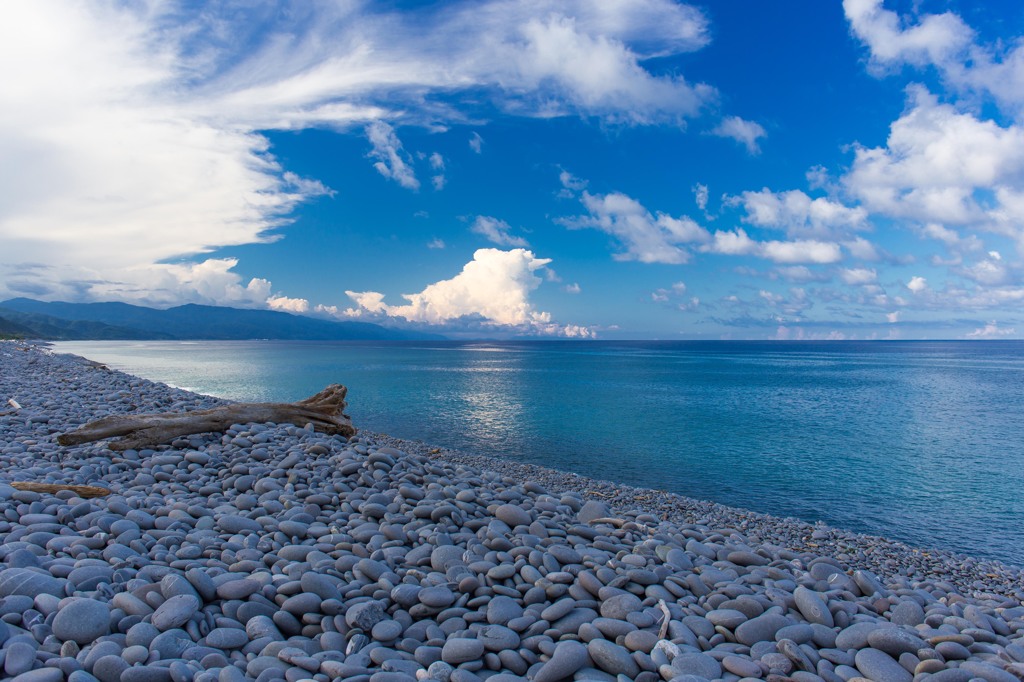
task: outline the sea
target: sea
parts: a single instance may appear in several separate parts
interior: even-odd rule
[[[1024,566],[1024,341],[857,342],[772,342],[544,341],[476,342],[125,341],[55,343],[55,351],[81,355],[130,373],[197,392],[242,401],[295,401],[337,382],[348,387],[349,412],[356,427],[478,454],[547,466],[583,475],[892,538],[923,548],[940,548]]]

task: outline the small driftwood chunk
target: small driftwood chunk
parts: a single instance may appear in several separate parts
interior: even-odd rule
[[[96,486],[61,484],[50,484],[30,482],[13,482],[9,484],[17,490],[33,492],[54,494],[63,491],[70,491],[82,498],[93,498],[107,496],[112,492],[108,489]]]
[[[111,450],[119,451],[149,447],[169,442],[179,436],[224,431],[234,424],[275,422],[304,426],[310,422],[316,431],[329,434],[338,434],[349,437],[356,433],[349,416],[345,414],[347,388],[339,384],[332,384],[314,396],[295,403],[242,403],[189,412],[135,415],[119,415],[102,418],[58,437],[60,445],[76,445],[121,436],[109,444]]]

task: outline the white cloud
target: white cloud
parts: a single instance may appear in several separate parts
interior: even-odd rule
[[[303,314],[309,311],[310,305],[308,300],[301,298],[292,298],[284,296],[271,296],[266,301],[267,306],[274,310]]]
[[[899,323],[901,315],[900,311],[895,311],[886,314],[886,319],[888,323],[892,324]]]
[[[875,245],[862,237],[858,237],[850,241],[842,242],[842,246],[855,258],[859,260],[870,261],[876,261],[881,258]]]
[[[493,243],[503,246],[520,247],[527,247],[528,243],[524,238],[510,234],[511,227],[507,222],[493,217],[485,216],[477,216],[471,228],[472,232],[479,234],[483,236]]]
[[[409,156],[404,152],[402,144],[391,126],[384,121],[375,121],[366,127],[367,136],[373,147],[368,157],[375,160],[373,166],[384,177],[394,180],[407,189],[419,190],[420,184],[410,164]]]
[[[677,264],[689,262],[690,253],[685,247],[690,244],[707,242],[710,237],[707,231],[686,215],[676,218],[660,212],[653,215],[636,200],[624,194],[616,192],[604,195],[593,195],[584,191],[580,199],[590,214],[562,221],[564,225],[572,229],[593,228],[614,236],[626,251],[613,255],[616,260]]]
[[[923,291],[927,288],[927,283],[926,278],[919,276],[913,276],[906,286],[909,290],[916,294],[917,294]]]
[[[577,294],[581,293],[581,286],[577,283],[573,283],[564,286],[564,290],[568,293],[573,294]]]
[[[856,148],[854,164],[843,180],[847,190],[873,212],[891,217],[948,225],[971,225],[987,229],[998,229],[1019,239],[1021,234],[1014,198],[1015,193],[1024,191],[1024,128],[1013,125],[1003,128],[991,120],[980,120],[971,114],[960,112],[950,105],[938,103],[935,97],[921,88],[912,88],[909,109],[892,125],[885,148]],[[979,199],[978,191],[994,194],[992,198]]]
[[[966,334],[965,338],[982,339],[1001,338],[999,337],[1010,336],[1015,334],[1015,328],[1000,328],[996,321],[990,321],[984,327],[976,329],[970,333]]]
[[[403,305],[390,305],[384,302],[384,295],[379,292],[345,292],[358,306],[345,312],[350,316],[383,315],[431,325],[444,325],[468,318],[479,318],[486,327],[495,328],[503,327],[523,332],[556,335],[586,336],[589,329],[573,325],[562,326],[552,321],[550,313],[536,310],[528,296],[543,282],[535,273],[549,264],[551,260],[538,258],[530,251],[523,249],[505,251],[488,248],[476,250],[473,258],[455,277],[428,285],[419,293],[402,295],[408,302]]]
[[[271,240],[298,203],[332,191],[317,182],[287,173],[270,155],[268,141],[259,131],[319,127],[342,131],[367,130],[377,170],[408,188],[419,183],[390,125],[440,126],[465,122],[482,102],[522,116],[580,115],[619,124],[680,123],[717,95],[712,87],[647,70],[648,59],[698,50],[708,42],[707,20],[699,10],[667,0],[621,0],[611,3],[495,0],[454,5],[442,3],[401,11],[370,3],[298,3],[289,7],[262,4],[90,3],[58,1],[0,3],[0,69],[6,75],[0,93],[0,225],[0,282],[14,281],[46,298],[65,294],[90,299],[164,285],[169,272],[158,263],[198,256],[224,247]],[[45,265],[26,276],[16,264],[27,262]],[[16,292],[2,284],[0,295]]]
[[[709,196],[708,186],[697,182],[692,189],[694,193],[696,204],[701,211],[705,211],[706,209]]]
[[[867,211],[860,207],[849,207],[839,202],[821,197],[812,198],[802,191],[794,190],[775,193],[766,188],[758,192],[748,191],[730,199],[730,203],[742,205],[746,212],[745,222],[762,227],[782,229],[791,237],[807,237],[830,238],[869,228]]]
[[[939,14],[923,14],[914,19],[883,9],[882,0],[844,0],[844,8],[854,34],[869,47],[872,70],[881,75],[905,64],[917,67],[934,66],[947,85],[960,90],[991,95],[999,106],[1018,116],[1024,107],[1024,44],[1019,39],[986,44],[979,42],[977,33],[957,14],[950,12]]]
[[[894,12],[882,8],[883,0],[844,0],[843,5],[853,33],[869,47],[872,61],[879,67],[906,63],[918,66],[930,64],[941,64],[965,49],[974,40],[974,33],[958,15],[949,12],[937,15],[933,14],[923,15],[916,24],[911,24]]]
[[[426,246],[430,249],[444,249],[446,246],[445,242],[439,238],[435,238],[428,242]]]
[[[750,255],[786,264],[809,263],[825,264],[839,262],[842,258],[840,246],[834,243],[815,240],[769,241],[760,242],[750,238],[743,229],[738,228],[731,231],[716,231],[712,242],[700,249],[707,252],[737,256]]]
[[[750,154],[755,155],[760,154],[760,148],[758,144],[759,139],[766,136],[766,131],[761,125],[755,122],[746,120],[736,116],[726,118],[715,128],[710,133],[714,135],[731,138],[744,145]]]
[[[482,137],[475,131],[473,131],[468,142],[469,146],[474,153],[478,154],[482,154],[482,148],[484,141]]]
[[[877,273],[875,269],[861,268],[845,268],[840,271],[840,278],[847,284],[853,286],[860,286],[877,283]]]

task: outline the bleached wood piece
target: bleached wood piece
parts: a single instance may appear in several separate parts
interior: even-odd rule
[[[118,415],[102,418],[58,437],[60,445],[75,445],[118,437],[108,445],[111,450],[120,451],[154,446],[168,442],[180,436],[224,431],[234,424],[257,423],[288,423],[300,426],[311,424],[316,431],[329,434],[338,434],[349,437],[356,433],[349,416],[345,414],[347,388],[339,384],[332,384],[314,396],[295,403],[241,403],[188,412],[134,415]]]

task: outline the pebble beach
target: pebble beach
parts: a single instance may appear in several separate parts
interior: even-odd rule
[[[362,431],[350,440],[291,425],[236,424],[225,432],[187,436],[151,449],[113,452],[102,442],[70,447],[57,445],[57,436],[106,415],[201,410],[227,402],[151,382],[33,344],[0,341],[0,677],[21,682],[156,682],[215,681],[499,682],[763,680],[913,682],[1018,682],[1024,678],[1024,573],[1017,567],[648,490]],[[111,490],[108,496],[84,499],[67,490],[51,494],[16,490],[14,482],[99,486]],[[842,504],[841,481],[822,481],[836,487],[836,504]]]

